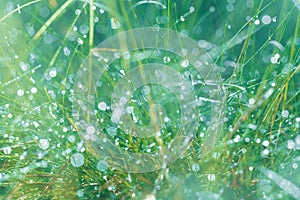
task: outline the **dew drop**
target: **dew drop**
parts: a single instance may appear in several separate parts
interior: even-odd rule
[[[23,71],[27,71],[29,69],[29,65],[28,64],[24,62],[20,62],[19,67],[20,65],[20,67]]]
[[[81,189],[77,191],[77,196],[79,197],[83,197],[84,194],[83,189],[82,191]]]
[[[112,29],[116,29],[120,28],[121,24],[120,26],[120,22],[118,22],[115,18],[111,18],[111,27]]]
[[[167,56],[166,55],[163,59],[164,63],[169,63],[171,60],[171,58]]]
[[[252,105],[255,103],[255,99],[251,98],[249,100],[249,104]]]
[[[80,15],[81,11],[80,9],[76,9],[75,12],[76,15]]]
[[[55,68],[51,69],[49,72],[49,76],[53,78],[56,77],[57,73]]]
[[[287,118],[289,115],[289,111],[287,110],[283,110],[282,113],[282,117]]]
[[[234,5],[233,4],[229,4],[226,6],[226,10],[229,12],[232,12],[234,9]]]
[[[37,89],[38,88],[35,87],[31,88],[31,93],[33,93],[33,94],[37,93]]]
[[[88,26],[84,24],[85,25],[81,25],[79,28],[79,32],[84,35],[85,34],[87,34],[89,30],[89,27]]]
[[[72,143],[75,142],[76,139],[75,136],[72,135],[68,137],[68,141]]]
[[[77,41],[77,42],[80,46],[81,45],[85,42],[80,38],[78,36]]]
[[[187,59],[183,60],[183,62],[181,64],[181,65],[183,68],[187,68],[189,65],[189,61]]]
[[[171,120],[167,117],[165,117],[164,120],[165,123],[169,122]]]
[[[86,132],[89,134],[94,134],[96,130],[95,130],[94,126],[90,125],[92,126],[88,126],[86,129]]]
[[[265,140],[262,142],[262,145],[266,147],[269,146],[269,141]]]
[[[68,47],[64,47],[63,51],[65,56],[69,56],[71,52],[70,51]]]
[[[294,141],[290,140],[288,140],[287,143],[287,148],[290,149],[294,149],[295,145]]]
[[[122,56],[123,58],[128,60],[129,58],[130,60],[131,54],[130,56],[130,52],[127,51],[123,53]]]
[[[147,86],[144,86],[142,90],[144,91],[142,92],[146,95],[149,95],[151,91],[151,88],[150,87],[146,85]]]
[[[198,172],[200,169],[200,167],[198,163],[193,163],[192,165],[192,169],[194,172]]]
[[[189,12],[192,13],[195,11],[195,8],[191,6],[189,9]]]
[[[298,135],[297,137],[296,135],[295,141],[297,145],[300,145],[300,135]]]
[[[76,153],[72,155],[70,159],[70,164],[71,162],[72,166],[77,167],[81,167],[84,163],[84,156],[80,153]]]
[[[150,194],[146,195],[146,196],[144,200],[156,200],[156,198],[153,194]]]
[[[97,166],[96,166],[98,170],[103,172],[106,171],[107,171],[108,167],[108,163],[104,160],[100,160],[97,164]]]
[[[46,7],[42,7],[39,11],[40,16],[44,17],[48,17],[50,13],[50,10]]]
[[[298,164],[297,163],[293,163],[292,166],[293,169],[297,169],[298,168]]]
[[[99,110],[104,111],[106,111],[107,107],[107,104],[104,102],[100,102],[98,105]]]
[[[17,91],[17,95],[19,96],[23,96],[24,94],[24,90],[20,89]]]
[[[12,151],[11,147],[4,147],[3,149],[3,153],[7,155],[11,153]]]
[[[271,23],[272,20],[270,16],[268,15],[264,15],[262,18],[262,23],[266,25]]]
[[[259,25],[260,24],[260,20],[258,19],[257,18],[254,22],[255,25]]]
[[[39,142],[39,147],[44,150],[45,150],[49,148],[49,143],[48,139],[40,139]]]
[[[214,181],[216,179],[215,174],[208,174],[208,177],[207,177],[209,181]]]
[[[266,150],[263,150],[263,155],[268,155],[269,154],[269,150],[268,149],[264,149]]]

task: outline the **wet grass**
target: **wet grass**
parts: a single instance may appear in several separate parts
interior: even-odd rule
[[[250,199],[297,199],[300,192],[299,172],[300,166],[300,112],[299,51],[300,39],[299,35],[300,17],[295,1],[253,1],[249,0],[245,1],[176,1],[172,0],[152,1],[117,1],[113,0],[77,1],[40,0],[32,1],[5,1],[0,4],[0,193],[0,199],[129,199],[133,198],[140,199],[155,197],[159,199]],[[89,52],[101,42],[115,34],[127,30],[149,26],[173,29],[188,35],[199,43],[210,55],[222,74],[222,87],[224,91],[225,101],[223,124],[221,135],[215,147],[206,156],[202,155],[201,146],[207,132],[205,125],[201,124],[195,137],[185,154],[165,169],[147,173],[128,173],[115,170],[113,166],[107,167],[98,165],[97,153],[88,142],[84,143],[79,136],[72,112],[72,98],[76,74],[83,60],[89,56]],[[154,102],[163,103],[165,110],[172,120],[163,130],[165,134],[177,128],[178,119],[175,110],[180,107],[171,92],[154,85],[150,85]],[[120,70],[131,66],[127,60],[116,61],[99,84],[97,102],[110,102],[113,87],[121,77]],[[122,148],[128,147],[128,151],[154,151],[157,145],[149,147],[155,140],[141,140],[119,130],[118,135],[109,135],[113,143],[118,137],[118,142]],[[142,95],[143,91],[137,90],[134,96],[141,104],[132,104],[141,124],[147,124],[149,120],[149,99]],[[153,57],[144,62],[163,62],[165,57],[169,56],[173,65],[180,73],[181,58],[169,52],[162,52],[161,57]],[[104,133],[110,134],[112,130],[110,119],[111,111],[99,112],[97,117],[103,120]],[[84,165],[74,164],[74,153],[79,153],[84,156]],[[193,91],[200,96],[205,93],[205,86],[196,84]],[[198,112],[205,116],[209,116],[209,105]],[[196,72],[191,69],[191,77],[196,77]],[[170,141],[169,136],[163,138],[166,143]]]

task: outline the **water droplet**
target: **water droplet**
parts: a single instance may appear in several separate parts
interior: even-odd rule
[[[269,154],[269,150],[268,149],[264,149],[266,150],[263,150],[263,155],[268,155]]]
[[[294,141],[290,140],[288,140],[287,143],[287,148],[290,149],[294,149],[295,145]]]
[[[84,35],[85,34],[87,34],[89,30],[89,27],[86,25],[84,24],[79,27],[79,32]]]
[[[27,71],[29,69],[29,65],[28,64],[24,62],[20,62],[19,67],[20,65],[20,67],[23,71]]]
[[[46,34],[43,39],[44,43],[48,44],[52,44],[56,39],[53,35],[49,34]]]
[[[234,9],[234,5],[233,4],[229,4],[226,6],[226,10],[229,12],[232,12]]]
[[[83,189],[82,191],[81,189],[77,191],[77,196],[79,197],[83,197],[84,194]]]
[[[194,172],[198,172],[200,169],[200,167],[198,163],[193,163],[192,165],[192,169]]]
[[[107,107],[107,104],[104,102],[100,102],[98,105],[99,110],[104,111],[106,111]]]
[[[209,181],[214,181],[216,179],[215,174],[208,174],[208,177],[207,177]]]
[[[50,77],[54,78],[55,76],[56,78],[57,73],[55,68],[54,68],[50,70],[49,73]]]
[[[84,163],[84,156],[80,153],[76,153],[72,155],[70,159],[70,163],[75,167],[81,167]]]
[[[256,143],[258,143],[258,144],[262,141],[259,139],[260,138],[256,139]]]
[[[130,52],[127,51],[123,53],[122,56],[123,58],[128,60],[129,58],[130,60],[131,54],[130,56]]]
[[[255,99],[251,98],[249,100],[249,104],[252,105],[255,103]]]
[[[156,200],[156,198],[154,194],[150,194],[146,195],[146,196],[144,200]]]
[[[193,13],[195,10],[195,8],[191,6],[189,10],[190,13]]]
[[[4,147],[3,149],[3,153],[8,155],[8,153],[9,155],[12,151],[11,147]]]
[[[297,137],[296,135],[295,141],[297,145],[300,145],[300,135],[298,135]]]
[[[68,137],[68,141],[72,143],[75,142],[76,139],[75,136],[72,135]]]
[[[82,39],[79,37],[77,38],[77,42],[80,46],[81,45],[84,43]]]
[[[120,28],[120,24],[115,18],[111,18],[111,27],[112,29],[116,29]]]
[[[255,25],[259,25],[260,24],[260,20],[258,19],[257,18],[254,22]]]
[[[247,3],[246,4],[248,8],[253,8],[254,4],[254,0],[247,0]]]
[[[68,47],[64,47],[63,51],[65,56],[69,56],[71,52],[70,51]]]
[[[171,120],[167,117],[165,117],[164,120],[165,123],[169,122]]]
[[[214,10],[216,10],[214,6],[211,6],[209,9],[209,11],[212,13],[216,11]]]
[[[100,160],[97,164],[97,166],[96,166],[98,170],[103,172],[106,171],[107,171],[108,167],[108,163],[104,160]]]
[[[76,9],[75,12],[76,15],[80,15],[81,11],[80,9]]]
[[[268,15],[264,15],[262,18],[262,23],[268,25],[266,24],[270,24],[272,20],[270,16]]]
[[[297,163],[293,163],[292,166],[293,169],[297,169],[298,168],[298,164]]]
[[[289,111],[287,110],[283,110],[282,113],[282,117],[287,118],[289,115]]]
[[[163,59],[164,63],[169,63],[171,60],[171,58],[167,56],[166,55]]]
[[[186,59],[184,60],[183,61],[181,64],[182,67],[185,68],[189,66],[189,61]]]
[[[45,17],[45,18],[49,16],[50,12],[50,11],[47,7],[44,7],[40,8],[39,12],[40,16]]]
[[[96,131],[94,126],[91,125],[86,128],[86,132],[89,134],[94,134],[95,132]]]
[[[23,96],[24,94],[24,90],[20,89],[17,91],[17,95],[19,96]]]
[[[39,142],[39,147],[44,150],[49,148],[49,143],[48,139],[40,139]]]
[[[142,92],[146,95],[149,95],[151,91],[151,88],[150,87],[146,85],[147,86],[144,86],[142,90],[144,91]]]
[[[257,129],[257,125],[253,124],[249,124],[248,127],[253,130],[256,130]]]
[[[30,37],[34,36],[35,32],[35,29],[34,29],[32,24],[30,23],[26,23],[24,26],[26,30]]]
[[[262,142],[262,145],[266,147],[269,146],[269,141],[265,140]]]
[[[33,93],[33,94],[37,93],[37,89],[38,88],[35,87],[31,88],[31,93]]]

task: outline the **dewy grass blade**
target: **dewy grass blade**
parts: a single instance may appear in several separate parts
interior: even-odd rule
[[[37,40],[48,27],[62,14],[66,11],[67,7],[71,5],[74,1],[75,0],[68,0],[51,16],[45,23],[36,33],[33,37],[33,40]]]
[[[19,7],[15,9],[10,12],[1,18],[0,19],[0,23],[2,22],[13,14],[17,12],[20,12],[20,10],[26,7],[31,5],[42,1],[43,0],[35,0],[30,2],[29,2],[20,6],[17,6]]]
[[[287,193],[289,194],[296,199],[300,199],[300,188],[296,185],[291,182],[283,177],[279,175],[273,171],[272,170],[260,167],[259,170],[262,173],[267,177],[273,181],[283,190]]]

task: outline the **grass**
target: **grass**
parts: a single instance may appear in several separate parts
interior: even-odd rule
[[[299,50],[300,43],[299,30],[300,22],[299,5],[296,0],[290,1],[269,0],[225,1],[187,1],[165,0],[157,1],[75,0],[61,1],[57,0],[13,1],[6,0],[0,4],[0,188],[0,199],[146,199],[259,199],[298,199],[300,191],[299,173],[300,165],[300,113]],[[198,110],[201,121],[194,139],[181,157],[163,169],[145,173],[132,173],[115,170],[116,166],[108,166],[97,150],[88,142],[84,142],[79,135],[76,121],[72,115],[72,98],[74,91],[77,72],[85,59],[93,59],[89,53],[104,40],[120,32],[142,27],[169,28],[188,35],[199,43],[209,54],[221,73],[224,104],[222,122],[223,126],[217,143],[207,155],[202,154],[203,142],[207,134],[212,102],[205,102]],[[159,152],[158,145],[167,144],[175,137],[180,125],[180,103],[172,91],[155,84],[148,84],[146,88],[138,88],[133,94],[132,98],[138,101],[131,103],[139,125],[147,125],[160,111],[171,120],[166,124],[163,117],[158,119],[164,127],[158,127],[163,134],[161,138],[144,139],[136,137],[129,132],[116,127],[111,121],[112,110],[102,112],[96,107],[98,119],[103,131],[113,143],[118,143],[120,147],[130,152]],[[180,66],[184,58],[167,51],[162,51],[157,56],[151,48],[130,52],[131,60],[119,59],[113,62],[97,84],[96,103],[105,102],[110,106],[112,92],[125,73],[134,66],[152,63],[167,64],[180,73],[190,73],[184,78],[198,83],[193,86],[193,90],[198,97],[210,98],[205,84],[201,84],[202,79],[196,76],[198,72],[190,65],[186,70]],[[150,113],[149,109],[153,103],[163,105]],[[140,52],[146,52],[150,57],[139,61]],[[79,158],[73,155],[81,155],[85,158],[83,164]],[[170,57],[170,62],[163,62],[166,57]]]

